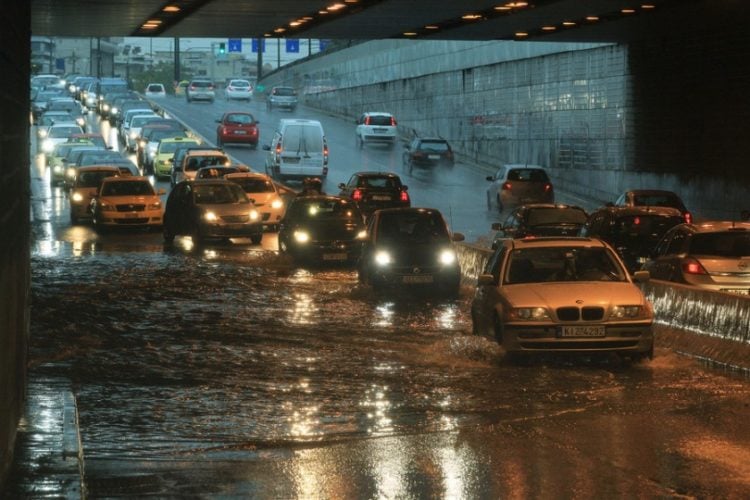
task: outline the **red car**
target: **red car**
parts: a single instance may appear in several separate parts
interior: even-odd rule
[[[235,143],[250,144],[253,148],[257,147],[259,136],[258,126],[259,122],[255,120],[252,114],[244,112],[226,112],[221,119],[215,121],[220,124],[217,128],[216,146],[220,147],[225,144],[230,143]]]

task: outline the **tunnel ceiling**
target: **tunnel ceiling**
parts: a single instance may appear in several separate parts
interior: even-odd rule
[[[711,18],[731,18],[736,11],[747,10],[740,0],[707,1],[671,0],[633,1],[611,0],[538,0],[534,2],[511,2],[475,0],[331,0],[327,2],[307,0],[74,0],[32,0],[32,34],[51,36],[124,36],[287,38],[359,39],[405,38],[467,40],[516,40],[602,42],[625,42],[650,37],[671,35],[703,26]]]

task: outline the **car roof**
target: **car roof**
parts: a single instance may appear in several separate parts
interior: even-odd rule
[[[252,178],[261,179],[265,180],[272,181],[272,178],[266,174],[259,172],[246,172],[239,172],[228,174],[224,177],[230,179]]]
[[[626,191],[627,193],[647,195],[649,194],[672,195],[678,197],[678,196],[675,192],[667,190],[651,189],[633,189]]]
[[[535,248],[546,247],[568,247],[572,246],[587,247],[593,246],[604,247],[608,246],[604,242],[596,238],[580,237],[533,237],[535,238],[517,239],[512,239],[504,240],[503,244],[515,249]]]
[[[174,137],[170,137],[161,139],[161,142],[183,142],[187,143],[192,142],[200,144],[200,140],[196,138],[181,136],[176,136]]]
[[[417,207],[396,207],[390,208],[381,209],[376,212],[380,212],[384,214],[411,213],[426,214],[438,214],[442,216],[442,214],[439,210],[435,208]]]
[[[528,164],[504,164],[503,167],[510,169],[539,169],[544,170],[544,167],[538,165]]]
[[[369,112],[365,112],[362,114],[373,116],[392,116],[392,114],[388,112],[372,111],[367,111]]]
[[[106,182],[130,182],[137,181],[142,182],[144,181],[150,183],[149,178],[144,176],[125,176],[123,177],[109,177],[103,180]]]
[[[280,127],[283,126],[293,124],[309,124],[322,126],[320,121],[316,120],[297,118],[286,118],[279,121]]]
[[[391,172],[373,171],[362,171],[360,172],[356,172],[351,175],[356,175],[362,177],[382,177],[397,178],[401,178],[396,174]]]
[[[684,227],[686,226],[690,228],[693,232],[700,233],[721,232],[731,230],[745,231],[746,230],[750,231],[750,222],[719,220],[714,220],[710,221],[703,221],[699,223],[689,224],[681,224],[680,226]]]
[[[226,156],[226,154],[223,150],[216,148],[205,147],[203,148],[188,148],[187,151],[186,156],[193,154],[198,155],[204,155],[208,153],[216,154],[217,153]]]
[[[118,172],[120,171],[118,167],[111,165],[91,165],[87,166],[78,167],[77,172],[79,173],[83,172],[100,171],[111,171]]]
[[[525,204],[519,207],[519,209],[537,209],[542,208],[551,209],[549,208],[558,209],[573,209],[580,210],[586,212],[582,207],[575,205],[564,204],[558,203],[533,203],[529,204]]]
[[[682,213],[678,208],[659,206],[613,206],[609,207],[602,207],[594,212],[604,211],[608,211],[616,215],[666,215],[682,217]]]

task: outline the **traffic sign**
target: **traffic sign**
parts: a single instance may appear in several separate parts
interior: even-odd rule
[[[242,41],[241,39],[237,39],[229,38],[228,41],[228,52],[242,52]]]
[[[253,53],[257,53],[258,51],[258,46],[260,40],[261,52],[265,52],[266,48],[265,39],[258,39],[254,38],[252,39],[251,48]]]
[[[286,42],[286,52],[289,53],[299,53],[300,51],[300,41],[297,39],[287,39]]]

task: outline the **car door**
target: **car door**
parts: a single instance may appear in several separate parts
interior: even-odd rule
[[[680,278],[682,274],[681,265],[682,260],[680,256],[682,253],[689,234],[679,228],[675,228],[667,233],[657,246],[652,260],[646,268],[655,279],[659,279],[671,281],[684,281]]]
[[[506,245],[501,245],[488,260],[483,272],[483,274],[492,276],[492,283],[483,285],[477,285],[471,307],[474,323],[478,323],[483,325],[487,328],[491,328],[493,324],[493,314],[498,301],[499,294],[497,289],[500,285],[500,278],[507,249]]]

